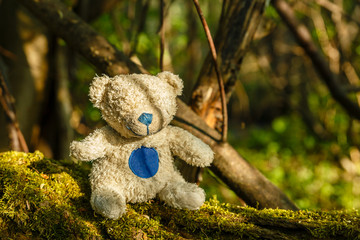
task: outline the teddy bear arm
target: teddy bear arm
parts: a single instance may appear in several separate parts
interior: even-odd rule
[[[73,141],[70,145],[70,156],[72,156],[77,159],[83,161],[89,161],[104,157],[106,153],[105,150],[105,140],[104,133],[103,129],[99,129],[94,132],[81,141]]]
[[[191,134],[187,131],[177,127],[171,127],[171,132],[170,137],[171,135],[170,147],[173,154],[179,157],[183,160],[189,164],[194,166],[205,167],[210,165],[213,160],[213,152],[209,146],[203,142],[198,138]]]

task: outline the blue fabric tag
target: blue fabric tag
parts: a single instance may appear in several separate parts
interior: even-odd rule
[[[129,166],[133,173],[137,176],[143,178],[149,178],[154,176],[157,172],[159,168],[159,159],[158,152],[153,148],[149,148],[142,146],[143,147],[137,149],[132,152],[129,158]]]

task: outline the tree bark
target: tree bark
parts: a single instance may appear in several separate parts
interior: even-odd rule
[[[37,16],[49,29],[62,38],[95,66],[110,75],[122,74],[132,72],[136,73],[147,72],[124,55],[123,52],[116,50],[104,37],[100,35],[90,26],[84,22],[81,18],[71,11],[62,3],[58,1],[46,0],[33,1],[29,0],[20,0],[19,2],[21,3]]]
[[[96,33],[93,29],[65,7],[61,2],[54,0],[17,0],[32,12],[60,37],[64,39],[70,47],[79,51],[88,61],[92,63],[102,72],[112,76],[118,74],[133,72],[147,72],[126,57],[123,53],[118,51],[101,36]],[[236,193],[248,200],[249,205],[262,208],[267,207],[290,209],[298,209],[285,195],[259,172],[248,163],[228,144],[220,145],[215,139],[219,139],[216,131],[206,126],[206,123],[202,120],[194,113],[183,103],[179,101],[179,106],[177,115],[178,119],[185,119],[192,125],[202,129],[208,134],[213,134],[213,140],[210,144],[215,152],[216,159],[213,167],[214,171],[221,172],[224,182],[230,183]],[[246,166],[246,171],[238,168],[229,168],[223,166],[237,166]],[[271,193],[269,197],[264,197],[263,192]],[[194,132],[190,127],[190,131]],[[202,139],[206,142],[208,140]],[[229,179],[224,178],[229,177]]]
[[[240,70],[242,60],[248,48],[255,33],[262,16],[265,5],[265,0],[258,0],[254,1],[250,0],[243,1],[239,0],[232,0],[230,1],[224,1],[218,29],[215,38],[215,44],[217,51],[217,62],[224,81],[226,96],[227,103],[234,89],[235,83],[238,79],[238,73]],[[202,67],[198,80],[192,93],[192,97],[190,105],[193,110],[212,128],[217,129],[220,133],[223,129],[223,118],[222,103],[220,91],[214,64],[211,55],[210,51]],[[180,169],[186,179],[192,182],[197,182],[199,170],[195,167],[184,165]]]
[[[245,54],[254,35],[263,13],[265,5],[265,0],[231,0],[229,1],[224,1],[222,12],[219,24],[219,28],[216,34],[215,43],[218,57],[217,61],[224,80],[226,94],[228,101],[232,93],[235,83],[238,79],[237,75],[240,70],[241,62]],[[193,91],[191,105],[192,109],[203,118],[210,127],[221,130],[222,119],[220,94],[214,67],[210,53],[209,53],[203,65],[196,85]]]

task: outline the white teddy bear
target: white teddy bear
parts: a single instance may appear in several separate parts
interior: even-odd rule
[[[213,153],[209,146],[183,129],[169,125],[176,112],[176,97],[181,94],[183,86],[182,80],[178,76],[168,72],[162,72],[154,76],[143,74],[119,75],[112,78],[107,76],[95,77],[90,88],[90,101],[101,111],[103,119],[109,124],[105,127],[98,129],[81,141],[72,141],[70,148],[71,155],[80,161],[93,161],[90,177],[91,189],[91,205],[96,212],[108,218],[117,219],[126,212],[126,203],[143,202],[153,198],[158,194],[159,198],[167,204],[176,208],[183,208],[193,210],[199,209],[205,201],[205,192],[195,184],[186,182],[174,165],[173,155],[178,156],[189,164],[202,167],[209,166],[213,160]]]

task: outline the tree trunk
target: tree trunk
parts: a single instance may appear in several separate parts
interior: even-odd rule
[[[258,0],[254,1],[250,0],[243,1],[239,0],[233,0],[229,1],[224,1],[218,30],[215,39],[215,46],[217,50],[217,62],[221,72],[225,86],[226,100],[228,102],[233,91],[235,84],[238,79],[238,74],[240,70],[242,60],[246,52],[250,46],[251,41],[255,33],[265,7],[265,0]],[[209,126],[221,132],[223,122],[222,105],[218,83],[213,62],[210,51],[203,65],[198,80],[193,91],[190,106]],[[197,182],[199,172],[198,168],[182,164],[180,170],[186,179],[191,182]]]
[[[218,30],[215,39],[215,45],[217,50],[218,62],[224,82],[227,96],[228,101],[235,86],[235,83],[238,79],[238,73],[240,70],[242,60],[247,50],[254,35],[263,13],[265,5],[265,0],[233,0],[224,2]],[[196,85],[192,95],[191,108],[199,115],[200,115],[209,126],[216,129],[221,129],[222,119],[220,94],[214,67],[210,53],[209,53],[203,65]]]

